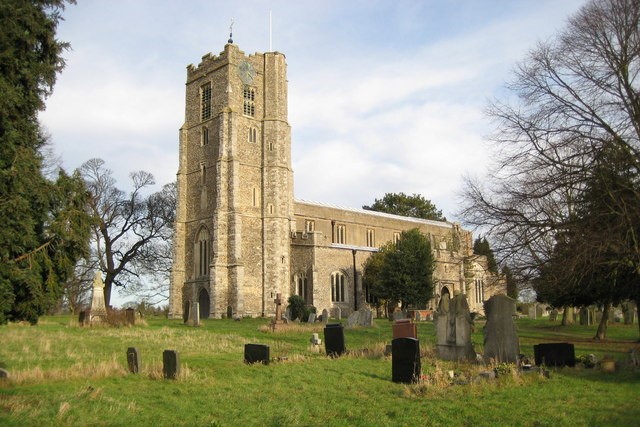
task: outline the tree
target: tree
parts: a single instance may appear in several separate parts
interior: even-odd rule
[[[400,239],[395,243],[389,243],[381,248],[380,253],[372,255],[365,266],[366,283],[370,284],[370,292],[372,296],[384,300],[394,302],[401,302],[404,309],[409,305],[417,305],[426,304],[432,297],[434,285],[432,276],[435,266],[433,255],[429,238],[421,233],[418,229],[412,229],[401,233]]]
[[[474,241],[473,250],[474,254],[479,255],[484,255],[487,259],[487,267],[489,271],[495,274],[498,274],[498,266],[493,252],[488,241],[485,237],[481,238],[479,237]]]
[[[363,209],[410,217],[441,221],[447,220],[431,201],[426,199],[423,196],[416,194],[409,196],[401,192],[399,193],[386,193],[382,199],[375,199],[375,202],[370,206],[363,206]]]
[[[144,190],[155,184],[153,176],[145,171],[131,172],[132,190],[128,194],[117,188],[111,170],[104,167],[104,161],[100,159],[91,159],[82,165],[80,170],[91,196],[87,206],[94,220],[93,229],[93,255],[105,276],[104,281],[105,305],[110,305],[112,286],[136,285],[145,269],[158,263],[151,249],[168,239],[171,234],[175,213],[175,192],[166,189],[145,197]]]
[[[496,147],[496,164],[483,181],[467,178],[461,215],[469,224],[482,227],[492,239],[500,259],[508,258],[514,273],[528,281],[550,277],[545,266],[554,262],[584,266],[587,271],[571,270],[579,276],[562,282],[554,279],[551,283],[586,286],[585,277],[606,277],[627,265],[640,272],[640,242],[637,238],[640,160],[640,94],[638,76],[640,68],[640,3],[636,0],[592,0],[568,21],[567,28],[552,40],[538,44],[517,68],[510,88],[517,97],[512,103],[496,101],[489,109],[490,116],[496,121],[497,131],[492,139]],[[614,181],[608,178],[623,171],[633,178],[627,181],[625,193],[605,187]],[[598,218],[607,216],[608,221],[591,229],[583,226]],[[605,185],[604,192],[589,191],[598,180]],[[591,283],[600,289],[610,286],[600,279]],[[584,232],[593,237],[596,231],[599,238],[582,238]],[[602,166],[597,169],[592,166],[598,162]]]
[[[37,113],[45,108],[44,99],[51,93],[57,76],[65,64],[61,54],[69,45],[55,39],[57,25],[61,18],[60,14],[68,1],[44,0],[27,2],[0,2],[0,124],[0,218],[2,225],[0,232],[0,324],[11,320],[27,320],[33,323],[59,298],[61,281],[65,281],[69,266],[83,249],[83,230],[85,217],[74,209],[84,196],[80,180],[62,173],[53,182],[44,177],[41,150],[47,140],[37,121]]]

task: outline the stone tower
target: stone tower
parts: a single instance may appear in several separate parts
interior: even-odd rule
[[[185,122],[180,131],[179,169],[177,174],[178,196],[174,263],[171,286],[170,313],[172,317],[188,316],[189,306],[198,301],[202,317],[220,318],[229,313],[241,316],[271,315],[276,310],[273,301],[277,292],[287,299],[290,287],[290,238],[294,225],[290,127],[288,123],[286,64],[284,55],[278,52],[258,53],[247,56],[230,42],[218,56],[206,54],[198,66],[189,65],[187,69]]]

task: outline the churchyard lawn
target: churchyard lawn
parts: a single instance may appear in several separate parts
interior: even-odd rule
[[[560,327],[558,321],[521,319],[517,321],[521,352],[533,359],[533,344],[548,342],[569,342],[575,344],[576,357],[593,353],[600,360],[606,355],[616,359],[618,369],[612,374],[582,367],[549,369],[549,379],[537,373],[516,374],[507,366],[497,366],[498,379],[480,379],[478,375],[488,367],[437,360],[434,356],[435,333],[432,321],[418,323],[423,378],[419,384],[398,384],[391,382],[391,357],[383,354],[392,337],[391,322],[377,319],[373,328],[343,330],[348,355],[333,359],[324,356],[324,345],[318,354],[309,342],[314,331],[323,340],[323,324],[302,324],[271,332],[266,319],[204,320],[200,327],[190,327],[177,320],[150,318],[133,327],[78,327],[77,319],[69,316],[43,317],[37,326],[14,324],[0,327],[0,367],[9,372],[9,379],[0,379],[0,426],[391,426],[636,426],[640,417],[640,371],[629,367],[629,349],[640,347],[637,325],[610,324],[607,342],[591,341],[596,326]],[[243,350],[246,343],[267,344],[270,348],[271,364],[243,364]],[[167,349],[178,351],[181,371],[177,380],[163,379],[162,352]],[[127,347],[137,347],[141,359],[140,374],[128,374]],[[472,341],[477,352],[482,352],[482,321],[476,321]]]

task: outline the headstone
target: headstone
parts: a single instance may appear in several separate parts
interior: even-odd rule
[[[396,308],[393,313],[393,320],[395,321],[405,319],[407,318],[406,312],[402,311],[400,308]]]
[[[441,298],[436,315],[436,343],[437,353],[440,358],[446,360],[476,360],[476,354],[471,343],[471,330],[473,322],[470,314],[469,307],[464,294],[459,294],[450,299],[449,295],[445,294]]]
[[[86,318],[86,312],[87,311],[83,310],[79,312],[78,321],[80,326],[84,326],[84,325]]]
[[[199,302],[194,302],[193,304],[193,308],[192,313],[193,311],[193,316],[192,323],[193,321],[193,326],[199,326],[200,324],[200,306]]]
[[[320,345],[321,343],[321,339],[319,339],[319,334],[317,333],[313,333],[310,342],[314,345]]]
[[[624,324],[629,325],[635,323],[635,317],[637,312],[636,305],[633,301],[626,301],[621,304],[621,307],[623,316],[623,320]]]
[[[514,317],[516,314],[516,301],[504,295],[494,295],[488,300],[484,302],[484,308],[487,320],[484,331],[484,357],[486,361],[493,360],[498,363],[517,363],[519,352],[519,344]]]
[[[328,323],[329,317],[329,313],[327,309],[323,309],[322,314],[322,323],[326,325]]]
[[[288,306],[285,312],[284,318],[288,319],[286,320],[291,320],[291,308],[289,307]]]
[[[332,357],[336,357],[342,355],[346,351],[345,347],[344,336],[344,327],[339,323],[337,324],[327,324],[324,329],[324,333],[325,347],[326,354]]]
[[[131,373],[139,373],[141,364],[140,363],[140,357],[137,348],[133,347],[129,347],[127,350],[127,359],[129,371]]]
[[[277,292],[274,302],[276,306],[276,310],[275,311],[276,315],[275,320],[277,322],[281,322],[282,320],[282,303],[281,294]]]
[[[185,307],[183,313],[183,321],[185,324],[188,323],[188,322],[190,318],[190,307],[191,305],[189,301],[186,301],[185,303]]]
[[[558,310],[554,309],[552,309],[549,314],[549,320],[552,321],[556,321],[557,319],[558,314]]]
[[[333,317],[337,320],[339,321],[342,320],[342,312],[341,307],[334,307],[333,312],[334,310],[334,314],[335,313]]]
[[[349,315],[346,325],[347,328],[362,327],[373,327],[373,312],[368,308],[366,307],[362,309],[355,311]]]
[[[534,356],[536,365],[555,366],[567,366],[571,367],[575,366],[575,354],[574,345],[569,343],[544,343],[542,344],[534,345]]]
[[[528,317],[534,319],[538,318],[537,317],[537,315],[536,304],[533,304],[529,306],[528,311]]]
[[[163,375],[165,379],[177,379],[180,373],[180,368],[179,355],[177,351],[173,350],[163,350]]]
[[[260,344],[245,344],[244,349],[244,362],[248,364],[259,363],[263,364],[268,365],[270,360],[270,350],[269,346]]]
[[[136,314],[134,309],[132,308],[128,308],[125,310],[125,314],[126,324],[129,325],[135,325],[136,318]]]
[[[393,326],[392,324],[393,339],[404,338],[413,338],[417,339],[417,325],[409,319],[402,319],[394,322]]]
[[[316,319],[316,314],[312,312],[311,314],[310,312],[308,319],[308,323],[314,323]]]
[[[228,306],[227,309],[226,315],[228,319],[232,319],[233,317],[233,310],[232,306]]]
[[[419,343],[418,339],[407,337],[397,338],[392,341],[392,381],[398,383],[415,383],[420,380],[421,370]]]
[[[94,277],[93,288],[93,292],[91,305],[90,312],[90,318],[89,320],[91,324],[97,323],[106,322],[107,318],[107,313],[105,305],[104,296],[104,284],[102,278],[102,274],[100,271],[96,271]]]
[[[580,325],[581,325],[585,326],[590,324],[589,321],[590,314],[588,308],[586,307],[582,307],[579,312],[580,321]]]

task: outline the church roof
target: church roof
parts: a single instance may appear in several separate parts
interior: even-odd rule
[[[387,218],[427,225],[451,229],[454,225],[453,223],[446,221],[438,221],[419,218],[409,217],[364,209],[347,207],[340,206],[322,202],[315,202],[299,199],[295,199],[293,202],[307,205],[334,209],[378,217]]]

